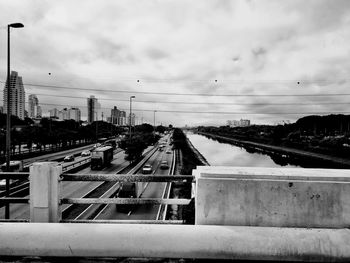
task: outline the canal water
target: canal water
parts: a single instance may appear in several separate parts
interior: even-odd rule
[[[221,143],[216,140],[200,135],[191,133],[187,133],[186,135],[196,149],[203,155],[210,165],[215,166],[234,166],[257,167],[303,167],[307,166],[302,164],[298,164],[298,161],[290,157],[285,155],[275,154],[271,154],[262,153],[257,150],[249,148],[245,149],[245,148],[233,145],[226,143]]]
[[[298,167],[298,165],[287,164],[289,163],[286,161],[283,166],[280,160],[276,161],[275,162],[272,158],[276,159],[276,155],[271,158],[271,156],[261,153],[257,152],[253,152],[252,149],[248,149],[248,151],[244,148],[226,143],[221,143],[213,139],[208,138],[202,135],[190,133],[186,133],[187,137],[193,145],[204,157],[208,161],[210,165],[217,166],[237,166],[260,167]],[[280,159],[287,158],[280,156]]]

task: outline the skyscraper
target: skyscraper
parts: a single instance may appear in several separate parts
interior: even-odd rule
[[[79,108],[70,108],[69,111],[69,119],[72,119],[76,121],[77,122],[79,122],[81,118],[81,112]]]
[[[58,114],[59,112],[57,108],[56,108],[49,110],[50,116],[50,117],[57,118],[58,118]]]
[[[126,112],[124,111],[120,111],[120,117],[118,119],[118,125],[122,126],[126,125]]]
[[[34,107],[34,118],[41,118],[42,116],[42,111],[41,106],[37,105]]]
[[[119,111],[115,105],[114,107],[111,111],[111,123],[113,124],[122,125],[119,122],[119,118],[121,113],[120,109]]]
[[[38,106],[39,102],[37,96],[33,94],[32,94],[28,96],[28,113],[30,118],[32,118],[37,117],[35,113],[35,107]]]
[[[11,94],[10,98],[11,104],[10,114],[19,117],[20,119],[24,119],[25,103],[25,93],[22,80],[22,77],[18,76],[18,74],[16,71],[12,71],[10,77],[10,86]],[[4,107],[4,113],[7,113],[7,104],[8,94],[7,90],[8,84],[8,80],[6,80],[6,82],[3,93]]]
[[[58,117],[60,121],[67,120],[69,119],[69,112],[67,108],[62,109],[64,110],[58,112]]]
[[[95,97],[91,95],[90,98],[87,98],[87,103],[88,119],[87,119],[89,123],[91,123],[96,120],[100,110],[100,105]]]

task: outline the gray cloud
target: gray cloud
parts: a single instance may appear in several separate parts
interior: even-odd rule
[[[152,48],[148,48],[146,51],[146,52],[149,57],[150,58],[156,60],[163,59],[168,57],[168,54],[167,54],[161,50],[153,47]]]
[[[260,47],[252,49],[252,54],[253,54],[255,58],[257,58],[261,57],[261,56],[266,54],[267,52],[267,50],[266,49],[262,47]]]
[[[92,91],[72,90],[44,90],[27,86],[28,93],[46,93],[52,96],[39,96],[40,102],[85,105],[90,94],[100,98],[127,99],[131,93],[117,93],[93,91],[100,88],[133,91],[220,94],[240,94],[347,93],[350,67],[348,56],[350,9],[350,0],[311,0],[306,2],[301,0],[237,1],[170,0],[166,1],[114,1],[104,0],[101,4],[91,0],[61,1],[52,2],[46,1],[25,2],[17,0],[10,1],[0,0],[1,17],[0,24],[5,25],[11,22],[24,22],[25,28],[11,31],[12,67],[22,75],[25,82],[92,89]],[[289,112],[298,110],[307,112],[311,110],[328,111],[346,109],[346,105],[336,103],[346,101],[346,97],[240,97],[216,97],[170,96],[137,94],[137,100],[153,100],[159,103],[135,103],[135,108],[151,110],[140,114],[146,119],[153,120],[152,110],[169,110],[242,112],[242,115],[157,113],[159,120],[165,123],[177,115],[174,125],[205,123],[225,124],[225,119],[233,119],[245,116],[255,122],[269,121],[273,123],[275,119],[296,119],[300,115],[249,115],[249,113]],[[216,105],[161,104],[167,101],[204,102],[216,102]],[[128,102],[100,101],[105,108],[115,106],[128,109]],[[310,103],[310,106],[270,105],[277,101]],[[6,28],[0,28],[3,32],[0,37],[0,46],[6,47]],[[262,103],[265,105],[224,105],[229,102],[246,103]],[[0,50],[0,61],[6,62],[6,48]],[[59,95],[81,96],[81,99],[60,98]],[[0,79],[4,79],[6,67],[0,67]],[[317,102],[328,102],[335,104],[316,105]]]

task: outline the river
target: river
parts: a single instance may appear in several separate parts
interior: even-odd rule
[[[271,155],[273,154],[268,155],[251,149],[247,149],[237,146],[225,143],[221,143],[215,140],[206,137],[202,135],[195,134],[188,132],[186,135],[196,149],[203,155],[210,165],[215,166],[234,166],[257,167],[290,167],[288,168],[297,167],[307,167],[307,165],[299,163],[295,159],[288,156],[277,154]]]

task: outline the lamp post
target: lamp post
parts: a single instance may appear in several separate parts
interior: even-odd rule
[[[154,110],[154,125],[153,130],[154,128],[153,134],[154,132],[154,138],[155,136],[155,130],[156,126],[155,121],[156,110]]]
[[[129,122],[129,138],[131,141],[131,122],[132,108],[132,99],[136,97],[134,96],[130,96],[130,107]]]
[[[7,115],[6,136],[6,169],[9,173],[10,169],[10,152],[11,140],[10,136],[11,124],[11,99],[10,66],[10,28],[21,28],[25,26],[21,23],[11,23],[13,24],[8,24],[7,28],[8,30],[8,36],[7,57],[7,109]],[[10,186],[10,180],[6,178],[6,194],[7,198],[9,196]],[[7,203],[5,207],[5,219],[9,219],[9,213],[10,215],[9,207],[9,203]]]
[[[96,121],[95,119],[96,124],[95,128],[96,140],[96,145],[98,142],[98,112],[96,111],[94,111],[94,115],[96,115]]]

